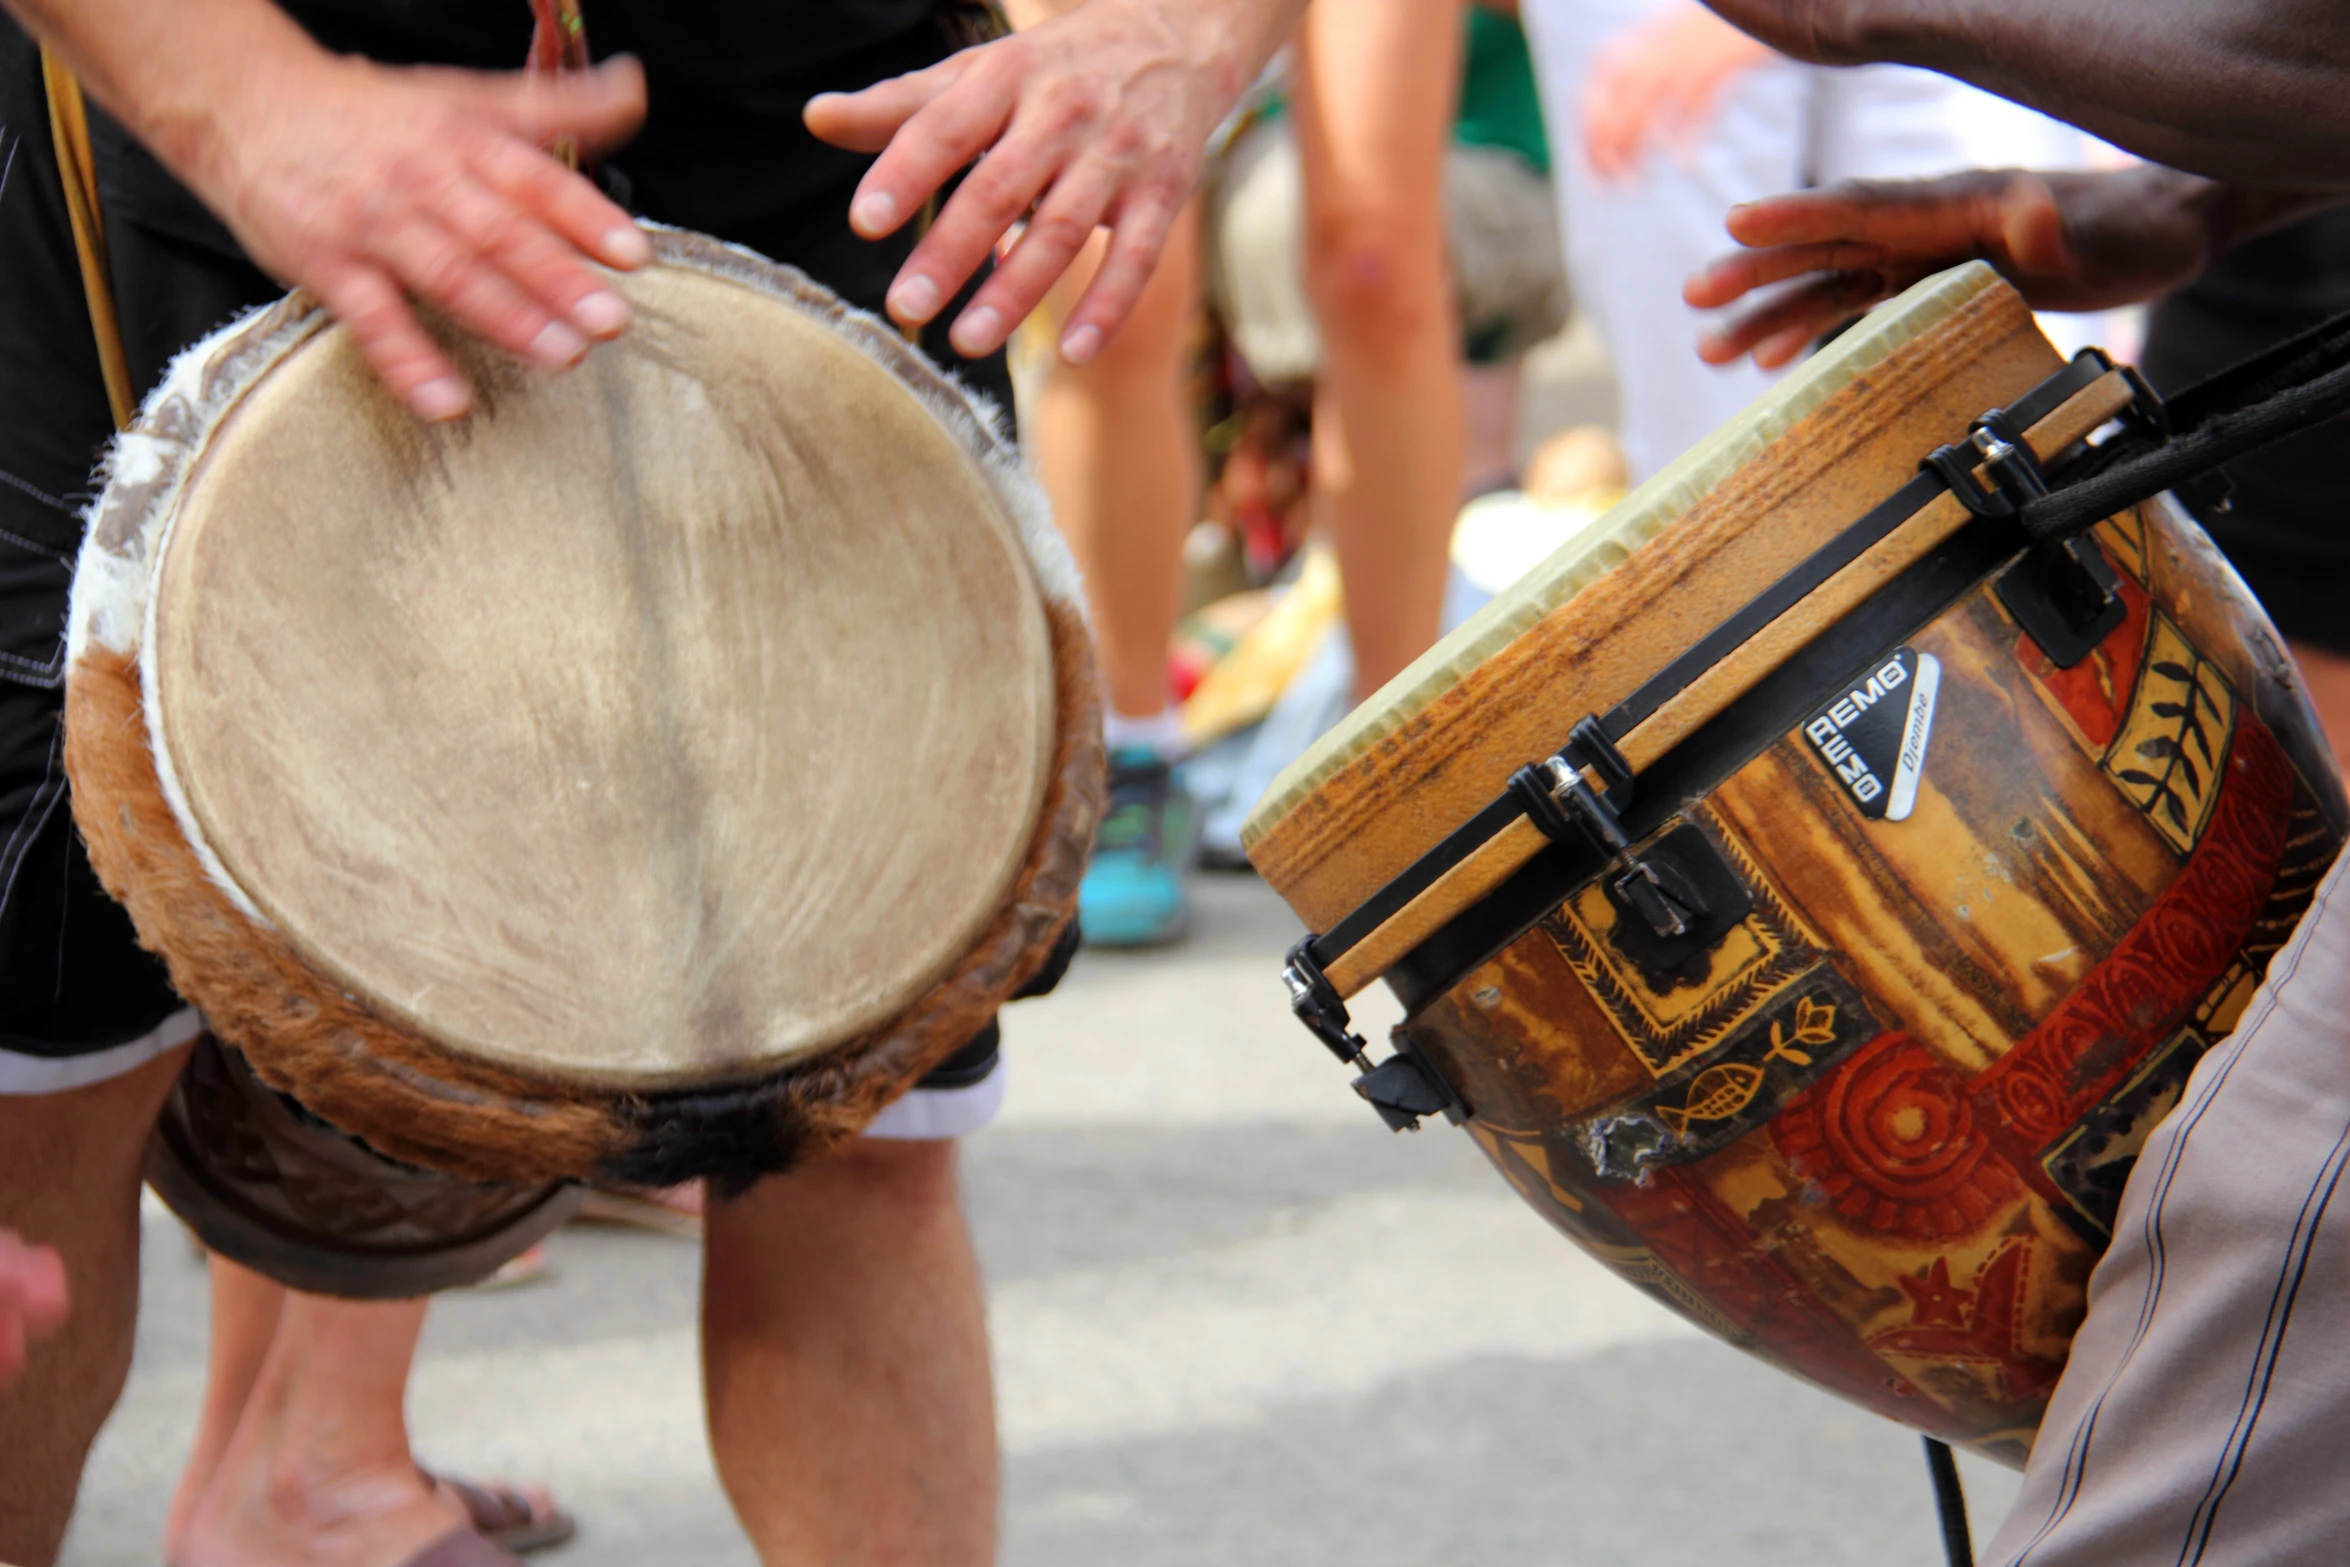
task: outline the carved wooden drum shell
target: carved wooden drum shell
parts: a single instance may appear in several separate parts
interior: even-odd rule
[[[2342,843],[2346,809],[2328,752],[2274,630],[2194,522],[2166,498],[2095,529],[2120,605],[2083,657],[2061,666],[2023,629],[1989,573],[1919,621],[1882,625],[1818,668],[1797,706],[1765,684],[1740,701],[1780,703],[1767,731],[1731,741],[1741,703],[1655,761],[1634,850],[1701,895],[1710,916],[1684,938],[1663,938],[1609,875],[1545,889],[1538,859],[1462,921],[1385,968],[1409,1009],[1397,1045],[1445,1087],[1470,1133],[1524,1200],[1620,1275],[1726,1340],[1897,1421],[2019,1463],[2065,1358],[2132,1159],[2203,1053],[2231,1029]],[[1550,602],[1503,604],[1517,628],[1473,624],[1301,765],[1252,822],[1252,857],[1316,930],[1330,930],[1589,714],[1605,711],[1702,632],[1913,476],[1917,461],[2061,368],[2007,288],[1977,270],[1931,283],[1787,394],[1648,490],[1663,512]],[[1855,625],[1857,612],[1810,627],[1814,650]],[[1713,763],[1692,773],[1671,766],[1711,734]]]
[[[796,272],[697,235],[656,231],[654,266],[615,281],[636,308],[631,331],[558,378],[452,341],[481,394],[478,411],[449,427],[416,426],[368,376],[343,332],[298,295],[184,355],[116,451],[78,571],[69,653],[67,760],[90,858],[187,997],[264,1084],[393,1160],[475,1181],[750,1179],[848,1134],[967,1040],[1045,963],[1069,918],[1099,799],[1098,703],[1073,568],[994,418],[879,321],[850,311]]]

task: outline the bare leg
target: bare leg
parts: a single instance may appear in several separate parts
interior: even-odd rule
[[[207,1265],[210,1290],[209,1341],[205,1390],[194,1440],[167,1515],[163,1548],[165,1562],[178,1563],[190,1513],[208,1486],[235,1430],[258,1378],[277,1327],[286,1293],[283,1286],[214,1254]]]
[[[1459,74],[1460,12],[1453,0],[1316,0],[1299,31],[1297,123],[1306,201],[1306,273],[1323,341],[1323,366],[1315,410],[1315,478],[1322,521],[1332,530],[1345,587],[1358,699],[1376,690],[1433,642],[1439,626],[1451,526],[1459,506],[1463,464],[1459,340],[1444,248],[1442,173]]]
[[[405,1560],[464,1521],[461,1511],[433,1494],[413,1463],[404,1413],[405,1387],[425,1312],[425,1302],[370,1303],[334,1300],[286,1291],[268,1349],[207,1486],[188,1514],[176,1567],[380,1567]]]
[[[1156,270],[1129,318],[1093,361],[1081,367],[1053,359],[1022,431],[1060,527],[1084,575],[1110,711],[1125,718],[1154,719],[1168,707],[1167,658],[1179,604],[1181,544],[1199,515],[1202,480],[1198,435],[1184,393],[1183,352],[1198,290],[1199,231],[1196,201],[1176,219]],[[1100,233],[1047,297],[1043,314],[1056,323],[1072,309],[1092,279],[1106,247]],[[1025,28],[1072,8],[1076,0],[1015,0],[1006,8],[1015,26]]]
[[[0,1226],[59,1251],[67,1270],[71,1312],[59,1333],[33,1343],[24,1374],[0,1395],[0,1560],[26,1567],[51,1567],[71,1515],[88,1449],[118,1398],[130,1365],[139,1277],[138,1195],[143,1151],[157,1113],[187,1053],[177,1049],[122,1077],[62,1094],[0,1099]]]
[[[767,1567],[859,1567],[879,1563],[974,1567],[994,1558],[997,1496],[992,1390],[980,1283],[957,1198],[954,1144],[861,1139],[731,1201],[713,1202],[708,1219],[703,1317],[705,1385],[717,1472],[739,1517]]]
[[[1201,480],[1198,437],[1184,393],[1182,356],[1196,288],[1198,234],[1195,203],[1177,220],[1160,263],[1133,314],[1094,360],[1081,367],[1054,360],[1028,421],[1026,435],[1057,520],[1085,577],[1107,696],[1113,712],[1132,718],[1154,718],[1168,707],[1167,654],[1177,614],[1181,549],[1187,531],[1198,519]],[[1047,301],[1055,317],[1075,304],[1105,248],[1099,235]]]
[[[1492,366],[1464,366],[1461,375],[1464,411],[1463,494],[1480,493],[1517,484],[1518,468],[1514,452],[1517,414],[1522,384],[1523,359]]]

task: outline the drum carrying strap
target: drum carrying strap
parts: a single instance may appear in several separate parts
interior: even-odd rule
[[[84,100],[77,80],[45,47],[40,50],[51,135],[109,407],[118,429],[128,426],[134,410],[126,356],[112,294],[104,231]]]
[[[2350,312],[2343,313],[2165,400],[2166,427],[2135,430],[2101,448],[2094,463],[2075,470],[2066,484],[2023,506],[2018,517],[2028,535],[2040,544],[2074,537],[2104,518],[2168,490],[2187,488],[2235,458],[2350,411]]]

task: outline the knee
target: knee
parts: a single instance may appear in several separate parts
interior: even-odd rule
[[[1372,344],[1400,341],[1443,326],[1447,319],[1447,280],[1440,228],[1432,214],[1425,219],[1392,207],[1310,212],[1306,234],[1305,270],[1309,294],[1325,337]]]

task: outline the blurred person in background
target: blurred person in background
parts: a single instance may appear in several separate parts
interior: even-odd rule
[[[1304,288],[1327,348],[1314,404],[1314,517],[1339,552],[1357,661],[1356,696],[1375,691],[1436,639],[1462,468],[1458,333],[1443,241],[1443,166],[1461,59],[1460,0],[1322,0],[1308,8],[1293,45],[1290,108],[1299,147],[1306,234]],[[1195,807],[1176,770],[1183,739],[1167,685],[1168,650],[1178,611],[1182,540],[1199,513],[1198,438],[1183,386],[1186,325],[1197,297],[1197,219],[1186,212],[1134,321],[1084,366],[1052,365],[1038,395],[1029,441],[1061,525],[1086,575],[1107,692],[1112,796],[1080,897],[1080,922],[1089,943],[1133,947],[1177,940],[1189,923],[1183,881],[1196,832]],[[1015,18],[1025,26],[1069,8],[1059,0],[1019,0]],[[1063,301],[1084,289],[1082,268],[1061,285]]]
[[[1801,344],[1728,369],[1708,369],[1685,351],[1692,323],[1677,282],[1717,251],[1724,218],[1740,202],[1839,180],[1920,177],[1980,166],[2077,167],[2087,147],[2080,133],[2029,110],[1933,73],[1892,66],[1828,69],[1787,60],[1690,0],[1520,0],[1547,117],[1560,151],[1553,165],[1577,305],[1590,312],[1614,365],[1619,393],[1619,433],[1633,481],[1644,480],[1728,420],[1763,390]]]

